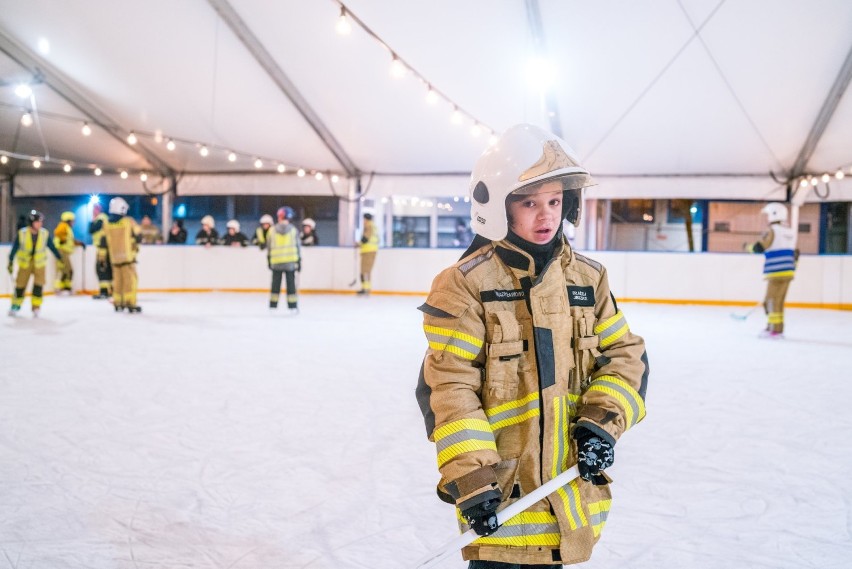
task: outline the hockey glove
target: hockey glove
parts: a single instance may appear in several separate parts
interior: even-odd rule
[[[458,506],[461,511],[462,515],[467,521],[471,528],[480,536],[486,536],[491,534],[497,530],[498,526],[496,510],[501,502],[501,492],[497,489],[493,489],[478,495],[464,502]]]
[[[8,273],[11,275],[13,272],[13,264],[14,263],[10,262],[7,267]]]
[[[577,441],[578,455],[578,469],[582,478],[596,485],[602,485],[608,482],[602,471],[612,465],[614,461],[614,449],[612,444],[585,427],[579,426],[574,429],[573,437]]]

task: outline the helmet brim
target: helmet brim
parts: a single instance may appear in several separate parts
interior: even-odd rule
[[[511,194],[520,195],[527,195],[536,193],[542,184],[553,181],[562,181],[562,187],[560,191],[565,190],[575,190],[591,186],[598,185],[592,176],[587,173],[572,172],[563,175],[546,177],[546,178],[534,181],[511,192]]]

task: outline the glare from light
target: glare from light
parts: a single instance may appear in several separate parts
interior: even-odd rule
[[[335,174],[336,175],[332,175],[331,180],[333,183],[337,183],[339,180],[339,176]]]
[[[323,177],[324,177],[322,172],[316,172],[315,177],[315,179],[319,181],[323,179]]]
[[[408,69],[394,54],[391,64],[390,69],[390,73],[392,77],[397,78],[403,78],[408,73]]]
[[[131,145],[135,145],[138,141],[137,137],[133,131],[131,131],[127,138],[127,142]]]
[[[204,145],[202,145],[199,150],[199,154],[203,157],[207,157],[209,155],[209,151],[207,147]]]
[[[259,158],[257,158],[254,162],[254,167],[257,169],[259,169],[263,167],[263,163],[261,159]]]
[[[459,110],[458,108],[454,108],[453,112],[452,112],[450,120],[452,124],[457,124],[455,125],[461,124],[462,120],[462,114]]]
[[[527,84],[533,89],[539,92],[545,92],[553,83],[556,74],[554,65],[547,59],[540,57],[532,57],[527,62],[525,73]]]
[[[7,164],[8,162],[8,157],[5,155],[0,155],[0,164]]]
[[[304,177],[306,173],[304,169],[300,168],[297,172],[297,175],[300,177]]]
[[[98,167],[97,166],[94,170],[94,174],[97,176],[101,176],[102,174],[102,170]]]
[[[148,177],[147,173],[143,172],[140,175],[140,179],[142,182],[146,182],[148,178]]]
[[[48,55],[50,52],[50,45],[49,41],[45,38],[39,38],[37,46],[39,52],[43,55]]]
[[[475,137],[475,138],[480,136],[482,131],[482,130],[479,124],[475,124],[471,127],[470,132],[471,136]]]
[[[155,143],[159,144],[162,143],[163,138],[163,134],[161,130],[157,129],[154,134],[154,139]]]
[[[125,181],[128,177],[128,173],[125,171],[121,171],[120,175],[121,179],[125,179]]]
[[[69,173],[70,173],[72,169],[71,165],[66,163],[63,167],[64,172]]]
[[[383,197],[381,200],[381,203],[385,204],[388,203],[388,199],[387,197]]]
[[[230,152],[228,155],[228,161],[233,162],[235,162],[237,158],[236,154],[234,152]]]
[[[21,84],[16,87],[14,91],[17,96],[23,99],[29,98],[32,94],[32,90],[30,86],[26,84]]]
[[[23,127],[30,127],[33,123],[33,119],[32,115],[28,112],[27,112],[22,115],[22,116],[20,121]]]
[[[698,212],[698,208],[696,206],[692,206],[691,208],[690,206],[690,211],[692,214],[696,214]]]
[[[799,185],[803,188],[807,186],[808,186],[808,180],[804,178],[802,180],[801,178]]]
[[[819,181],[817,177],[812,177],[810,181],[812,186],[817,186]]]
[[[341,35],[348,35],[352,32],[352,27],[350,22],[346,15],[345,8],[341,7],[340,15],[337,20],[335,27],[336,32]]]
[[[470,201],[470,200],[469,196],[465,196],[464,198],[464,202],[466,202],[466,203]]]
[[[434,105],[438,102],[439,98],[438,94],[430,87],[428,89],[425,98],[428,105]]]
[[[182,218],[186,216],[186,207],[184,204],[180,204],[176,209],[175,213],[175,217]]]
[[[174,141],[171,139],[169,139],[166,144],[166,146],[167,150],[172,151],[174,151],[176,146]]]
[[[280,164],[280,162],[277,166],[277,171],[280,173],[285,173],[286,171],[286,167],[284,164]]]
[[[38,159],[34,159],[32,165],[33,163],[33,168],[37,169],[41,167],[42,164],[40,160]]]
[[[81,132],[83,136],[89,136],[92,134],[92,130],[90,126],[85,121],[81,129]]]
[[[839,169],[835,174],[835,178],[839,180],[844,178],[845,176],[844,171],[843,173],[842,169]]]
[[[497,143],[498,139],[496,135],[492,134],[489,138],[488,143],[489,145],[493,145]]]
[[[98,195],[93,193],[90,197],[89,201],[89,205],[94,205],[100,203],[100,199]]]
[[[459,197],[458,196],[454,196],[454,199],[453,197],[454,202],[458,202],[459,201]]]
[[[830,179],[830,178],[829,174],[825,173],[824,173],[821,178],[822,182],[824,183],[828,183]]]

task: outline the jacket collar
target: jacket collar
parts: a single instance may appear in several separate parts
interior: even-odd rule
[[[504,239],[493,243],[497,255],[501,260],[505,264],[511,268],[531,274],[534,272],[534,261],[532,256],[513,244]],[[558,259],[562,257],[562,264],[563,266],[571,261],[573,257],[573,251],[563,235],[561,238],[561,245],[556,248],[552,259]]]

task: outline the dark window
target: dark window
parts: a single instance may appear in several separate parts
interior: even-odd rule
[[[616,222],[639,223],[654,223],[654,200],[648,199],[633,199],[631,200],[612,200],[612,219]]]

